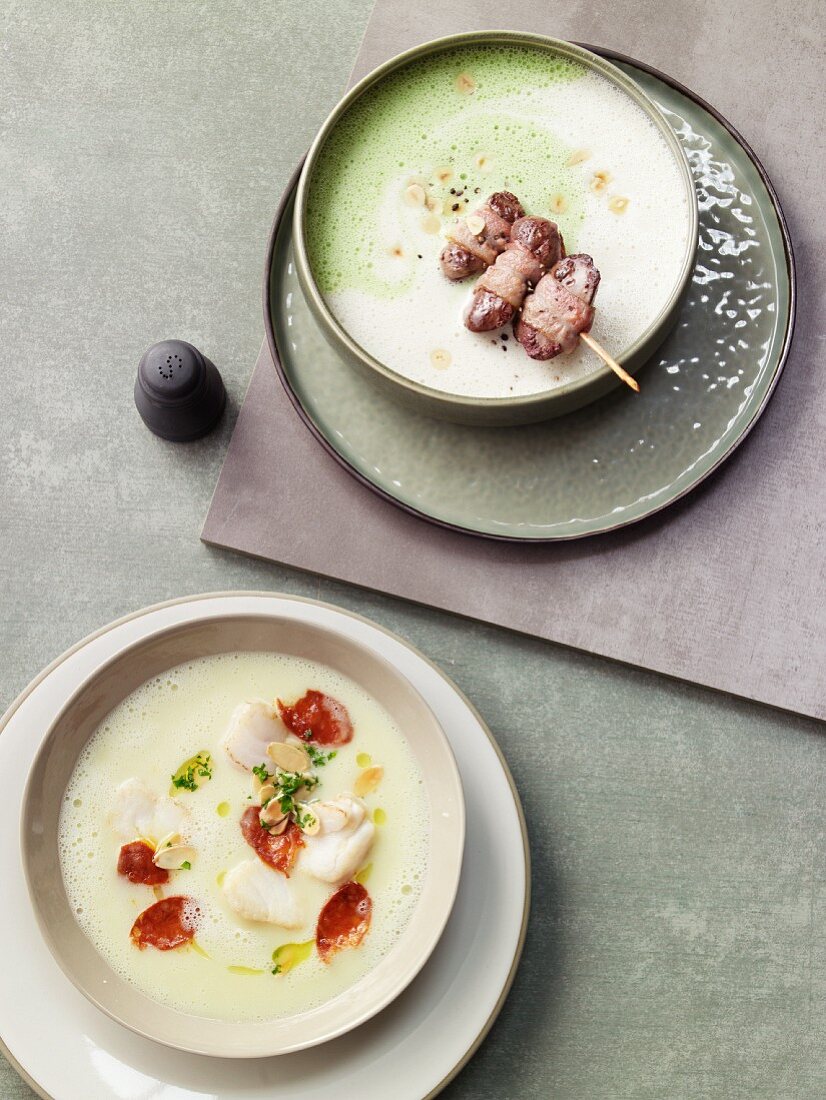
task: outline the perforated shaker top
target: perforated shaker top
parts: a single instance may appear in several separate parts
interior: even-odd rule
[[[216,425],[225,407],[226,394],[220,374],[214,364],[192,345],[181,340],[165,340],[147,349],[140,362],[134,393],[136,406],[145,424],[157,435],[171,441],[186,442],[204,435]]]

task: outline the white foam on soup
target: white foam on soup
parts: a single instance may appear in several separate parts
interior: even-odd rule
[[[201,659],[174,669],[140,687],[107,717],[81,754],[64,796],[59,829],[60,862],[68,898],[81,928],[117,974],[158,1001],[193,1014],[228,1020],[267,1020],[302,1012],[332,999],[355,983],[394,947],[415,909],[425,876],[430,815],[421,775],[409,744],[382,707],[348,679],[321,664],[269,653],[241,653]],[[312,797],[331,798],[351,788],[361,769],[355,758],[364,752],[386,769],[379,788],[364,798],[371,813],[382,807],[387,821],[377,828],[366,887],[374,904],[370,929],[359,949],[342,951],[325,965],[315,953],[289,973],[272,975],[272,953],[278,945],[312,940],[320,908],[335,889],[293,869],[290,880],[299,891],[307,918],[304,927],[291,931],[238,918],[223,900],[217,878],[243,860],[258,858],[241,833],[239,819],[249,805],[250,777],[232,765],[218,744],[236,704],[252,698],[295,700],[311,687],[330,694],[347,706],[356,732],[351,744],[337,747],[337,757],[316,771],[322,782]],[[190,871],[172,871],[163,895],[186,894],[199,909],[196,939],[208,960],[189,947],[170,951],[135,948],[128,934],[137,915],[156,901],[151,887],[133,884],[115,872],[121,843],[106,822],[115,789],[125,778],[138,777],[160,796],[169,793],[171,776],[182,763],[204,748],[212,753],[213,778],[194,792],[183,791],[176,797],[190,812],[189,840],[198,852]],[[230,972],[229,965],[263,972],[256,974]],[[229,802],[228,816],[219,816],[217,806]]]
[[[686,252],[689,213],[681,173],[665,140],[643,110],[605,78],[586,70],[578,79],[462,103],[461,132],[491,132],[491,118],[515,120],[506,138],[501,124],[496,124],[502,147],[484,148],[490,165],[483,178],[470,163],[467,140],[458,149],[453,183],[466,162],[473,201],[459,210],[465,214],[491,193],[506,187],[519,195],[529,212],[559,221],[569,250],[591,254],[602,275],[592,335],[618,356],[653,324],[675,290]],[[371,252],[371,280],[332,280],[324,295],[337,320],[366,351],[409,379],[446,392],[481,397],[504,397],[537,393],[575,381],[602,365],[585,347],[545,363],[533,362],[516,343],[509,326],[502,333],[473,334],[464,327],[461,316],[475,280],[450,284],[437,263],[452,212],[441,212],[442,234],[424,233],[421,214],[404,203],[402,196],[417,168],[428,181],[437,165],[406,162],[392,174],[375,164],[375,177],[383,180],[372,223],[377,245]],[[525,173],[522,187],[515,178],[519,168],[512,142],[522,135],[534,153],[546,134],[548,145],[561,153],[543,174],[534,167]],[[428,145],[444,149],[457,118],[448,113],[428,131]],[[360,176],[370,169],[371,144],[358,149]],[[563,195],[567,211],[557,216],[550,208],[552,197]],[[608,182],[600,192],[591,188],[595,172],[607,172]],[[568,152],[583,151],[588,158],[570,166]],[[612,210],[611,199],[628,200],[623,213]],[[375,157],[387,157],[386,143],[377,142]],[[527,137],[521,134],[527,118],[532,129]]]

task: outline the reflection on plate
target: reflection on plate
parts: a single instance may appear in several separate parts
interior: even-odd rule
[[[769,181],[748,147],[713,110],[664,76],[627,61],[622,65],[658,104],[684,145],[694,176],[700,204],[700,245],[692,285],[675,332],[640,375],[641,396],[618,391],[584,410],[547,424],[515,429],[482,429],[443,423],[406,411],[358,376],[327,346],[304,301],[293,266],[291,236],[292,188],[288,189],[273,231],[265,318],[273,357],[290,398],[319,441],[358,479],[396,504],[434,522],[488,537],[529,541],[553,541],[613,530],[656,512],[694,488],[736,448],[759,417],[774,388],[788,353],[794,314],[794,270],[785,224]]]

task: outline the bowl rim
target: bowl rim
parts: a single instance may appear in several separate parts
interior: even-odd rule
[[[373,373],[417,398],[450,410],[474,410],[494,413],[547,408],[560,400],[575,396],[615,377],[609,367],[603,363],[582,377],[564,385],[534,393],[504,397],[478,397],[439,390],[408,378],[366,352],[350,335],[328,307],[315,282],[306,245],[304,227],[310,179],[325,142],[341,118],[360,96],[393,72],[420,59],[461,46],[507,44],[543,49],[580,63],[609,80],[642,109],[664,139],[680,172],[688,214],[686,245],[680,271],[670,293],[657,314],[636,340],[614,357],[625,364],[664,331],[692,276],[698,246],[699,214],[697,195],[685,151],[661,111],[639,85],[613,62],[582,45],[533,32],[494,29],[458,33],[427,41],[393,56],[360,79],[336,104],[316,135],[301,166],[295,193],[293,241],[297,274],[308,305],[325,334]]]
[[[18,836],[20,857],[30,903],[41,934],[54,960],[75,989],[104,1014],[133,1033],[164,1046],[190,1054],[235,1059],[273,1057],[305,1050],[333,1040],[370,1020],[395,1000],[419,974],[438,944],[452,912],[461,878],[466,831],[466,810],[462,780],[450,741],[428,702],[402,671],[377,651],[342,630],[290,615],[288,609],[270,610],[221,612],[163,626],[128,644],[95,665],[60,708],[44,732],[28,772],[21,800]],[[130,983],[128,987],[143,998],[148,1008],[164,1009],[198,1023],[215,1033],[206,1043],[183,1043],[150,1027],[123,1018],[114,1006],[97,996],[86,979],[65,961],[38,903],[27,849],[31,839],[27,826],[36,775],[60,724],[96,679],[122,661],[164,639],[225,621],[284,621],[310,627],[368,655],[400,681],[431,718],[436,737],[443,747],[455,801],[454,834],[457,839],[449,885],[439,893],[442,900],[437,921],[429,923],[429,933],[418,940],[415,958],[403,968],[388,990],[361,1010],[318,1035],[278,1045],[238,1051],[231,1040],[218,1039],[217,1033],[299,1019],[306,1013],[266,1021],[235,1021],[191,1014],[164,1004]],[[394,948],[404,940],[418,909],[418,904],[400,940],[351,986],[317,1008],[329,1005],[350,993],[393,958]],[[92,941],[86,937],[105,970],[122,981]],[[58,888],[66,894],[61,868]],[[329,606],[318,601],[294,601]],[[87,933],[74,921],[83,936]],[[54,855],[60,868],[59,854]],[[72,772],[78,759],[74,756]]]

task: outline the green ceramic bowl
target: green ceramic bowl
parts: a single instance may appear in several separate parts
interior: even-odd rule
[[[325,337],[347,363],[395,399],[418,412],[458,423],[494,426],[507,426],[537,422],[567,413],[598,399],[620,383],[610,369],[596,363],[592,373],[571,383],[538,393],[502,398],[481,398],[447,393],[410,380],[394,370],[392,364],[377,361],[352,338],[329,309],[315,281],[308,256],[305,224],[310,180],[326,140],[355,100],[388,76],[432,54],[462,46],[497,45],[526,46],[547,51],[550,56],[575,61],[600,74],[641,107],[661,133],[679,169],[689,215],[687,243],[679,275],[661,312],[634,343],[615,357],[633,374],[652,356],[673,327],[692,272],[697,245],[698,209],[690,171],[679,141],[655,105],[630,77],[606,60],[577,45],[546,37],[518,32],[490,31],[467,33],[438,39],[396,56],[361,80],[337,105],[323,125],[309,151],[298,183],[294,215],[294,233],[297,274],[308,304]]]

